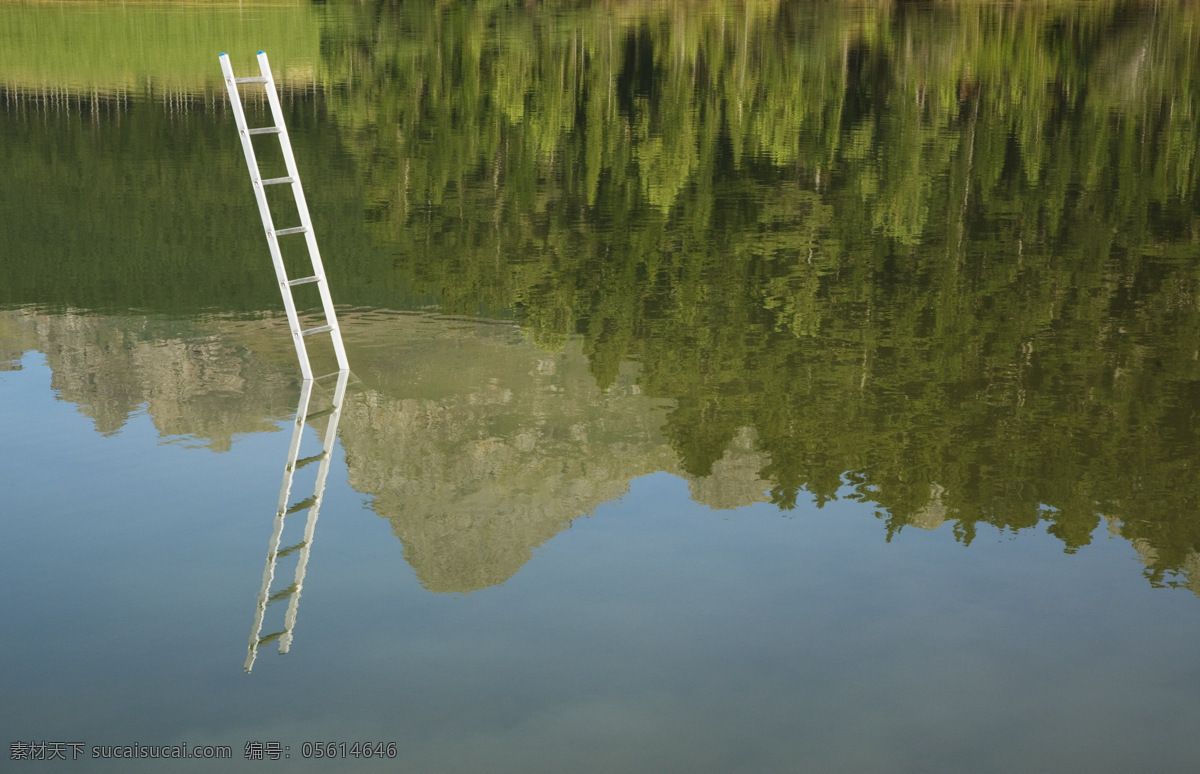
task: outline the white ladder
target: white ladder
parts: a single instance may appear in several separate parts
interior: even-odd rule
[[[261,76],[235,78],[227,53],[220,53],[219,58],[273,262],[304,380],[314,378],[304,338],[314,334],[330,332],[339,371],[349,369],[348,362],[322,262],[283,115],[276,87],[265,52],[260,51],[257,55]],[[237,86],[244,83],[264,84],[274,123],[271,127],[249,128]],[[263,179],[258,165],[251,138],[260,134],[278,134],[286,169],[287,176]],[[276,229],[269,208],[265,189],[269,186],[290,184],[300,220],[299,226]],[[326,324],[307,329],[301,328],[292,289],[296,286],[316,282],[318,287]],[[303,233],[306,242],[313,275],[294,279],[288,278],[278,238]]]
[[[284,473],[260,591],[257,596],[256,610],[244,669],[248,674],[252,669],[260,646],[279,640],[279,654],[288,653],[296,623],[299,603],[331,460],[349,376],[349,370],[340,370],[332,396],[330,409],[309,413],[310,402],[316,380],[307,379],[303,381]],[[329,417],[322,439],[322,452],[302,460],[299,455],[305,424],[325,416]],[[319,462],[312,496],[293,504],[289,504],[295,472],[313,462]],[[308,511],[302,539],[298,543],[281,549],[286,516],[303,510]],[[298,556],[292,582],[287,588],[271,593],[278,560],[297,552]],[[262,631],[269,604],[287,599],[288,603],[282,630],[263,636]]]

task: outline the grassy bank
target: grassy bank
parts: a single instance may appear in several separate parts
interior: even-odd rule
[[[57,89],[80,93],[144,92],[201,93],[219,84],[218,52],[227,51],[235,58],[235,67],[253,68],[252,54],[259,50],[268,50],[277,78],[299,84],[313,79],[319,52],[319,14],[308,2],[212,2],[204,4],[95,2],[0,4],[0,87],[15,91]]]

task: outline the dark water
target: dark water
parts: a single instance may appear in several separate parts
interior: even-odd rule
[[[229,745],[236,770],[325,768],[305,742],[392,742],[395,761],[347,757],[338,767],[430,772],[629,771],[1177,771],[1200,759],[1197,595],[1200,591],[1200,13],[1186,4],[921,5],[665,4],[571,8],[333,2],[282,7],[0,6],[0,426],[7,434],[0,483],[0,726],[13,759],[34,743],[84,746],[78,762],[11,761],[18,768],[163,771],[164,763],[97,760],[93,745]],[[353,369],[319,517],[289,516],[262,630],[254,616],[301,383],[215,56],[224,49],[247,75],[258,47],[271,53]],[[288,762],[246,759],[248,742],[278,742]],[[297,471],[291,503],[320,488],[315,464]],[[176,761],[166,771],[227,771],[229,762]],[[301,456],[318,449],[324,422],[312,423]],[[287,632],[246,652],[261,633]]]

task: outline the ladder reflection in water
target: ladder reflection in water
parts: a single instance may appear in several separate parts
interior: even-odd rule
[[[307,565],[310,555],[319,511],[322,501],[350,371],[343,370],[336,373],[337,378],[329,408],[309,413],[310,402],[317,383],[333,375],[303,381],[271,536],[244,669],[250,673],[260,646],[279,639],[279,653],[287,653],[291,644]],[[289,505],[294,477],[298,470],[314,462],[319,463],[312,495]],[[328,418],[323,433],[317,427],[323,448],[319,454],[301,458],[300,453],[306,423],[322,418]],[[286,517],[303,510],[308,511],[302,539],[297,543],[281,549]],[[271,592],[278,560],[294,553],[298,556],[292,583],[285,588]],[[262,631],[267,608],[272,604],[286,599],[288,603],[282,630],[263,636]]]

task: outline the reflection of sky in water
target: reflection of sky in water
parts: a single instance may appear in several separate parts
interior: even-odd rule
[[[402,766],[358,763],[358,767],[421,771],[844,771],[1015,770],[1166,771],[1197,759],[1200,745],[1180,736],[1200,719],[1194,594],[1150,588],[1127,540],[1100,540],[1071,557],[1039,529],[1013,538],[985,527],[970,548],[955,543],[951,530],[904,530],[889,545],[870,505],[844,500],[783,514],[769,504],[718,512],[690,501],[686,481],[663,473],[638,478],[623,499],[602,505],[549,540],[505,584],[467,594],[432,594],[421,587],[385,521],[349,486],[340,449],[330,475],[290,654],[264,649],[249,677],[241,668],[289,434],[240,435],[227,454],[162,442],[149,417],[139,413],[118,433],[101,437],[73,405],[52,398],[49,369],[32,353],[21,371],[0,373],[0,425],[7,433],[0,542],[1,727],[7,740],[232,745],[237,768],[262,770],[240,760],[246,740],[279,740],[291,746],[293,771],[303,740],[395,740]],[[115,763],[105,770],[226,771],[226,765],[195,761],[191,768]]]

